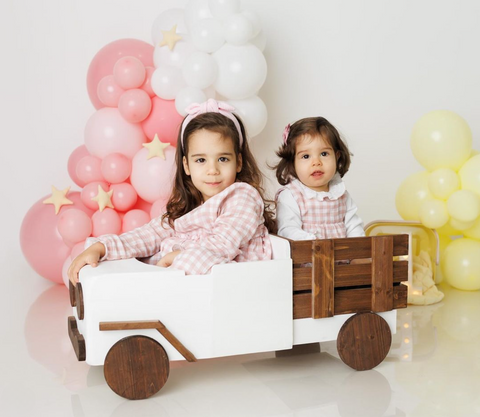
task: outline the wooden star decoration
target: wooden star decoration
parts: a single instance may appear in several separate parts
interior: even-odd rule
[[[160,47],[167,45],[171,52],[174,49],[176,42],[182,39],[182,37],[177,34],[176,31],[177,25],[175,25],[168,31],[161,30],[162,34],[163,34],[163,38],[160,44]]]
[[[164,151],[164,149],[171,145],[168,143],[164,143],[160,141],[157,134],[156,133],[154,138],[151,142],[147,143],[144,143],[143,146],[149,150],[149,153],[147,157],[147,160],[152,158],[156,156],[161,158],[164,160],[166,159]]]
[[[63,205],[70,205],[75,204],[70,200],[66,197],[66,196],[69,191],[70,187],[68,187],[63,190],[59,190],[54,186],[52,186],[52,196],[47,199],[43,201],[43,204],[51,204],[55,206],[55,214],[57,215],[60,209]]]
[[[114,209],[114,207],[111,201],[111,198],[113,194],[113,190],[106,192],[103,189],[99,184],[98,187],[98,192],[96,196],[90,199],[97,202],[99,207],[100,212],[101,212],[107,207]]]

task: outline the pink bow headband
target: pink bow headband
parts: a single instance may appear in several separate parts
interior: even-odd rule
[[[184,120],[182,124],[181,136],[181,140],[182,148],[184,147],[184,135],[185,129],[189,122],[199,115],[210,112],[219,113],[233,121],[234,124],[239,134],[240,149],[243,144],[243,137],[239,122],[232,112],[236,109],[227,103],[221,101],[217,101],[213,99],[208,99],[207,101],[200,104],[196,103],[192,104],[186,108],[187,116]]]
[[[286,124],[288,125],[284,128],[283,135],[283,142],[286,146],[287,143],[288,137],[290,130],[290,124]]]

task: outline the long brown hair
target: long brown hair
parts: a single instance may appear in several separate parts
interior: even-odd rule
[[[277,181],[282,185],[290,183],[292,179],[298,179],[294,165],[297,139],[304,135],[309,135],[313,137],[319,135],[331,145],[337,157],[336,159],[337,171],[342,178],[349,169],[351,161],[350,152],[346,144],[335,127],[323,117],[310,117],[299,120],[291,125],[286,143],[282,144],[278,151],[276,151],[276,155],[281,158],[278,164],[272,167],[276,172]]]
[[[276,232],[276,224],[270,206],[272,202],[264,199],[263,177],[249,148],[244,126],[240,118],[235,115],[239,123],[244,140],[241,148],[239,134],[232,120],[218,113],[208,112],[200,115],[191,120],[187,125],[184,132],[183,147],[181,137],[181,127],[177,138],[176,161],[176,173],[172,193],[166,207],[166,212],[161,219],[168,219],[169,224],[173,229],[175,220],[199,206],[203,203],[202,194],[195,187],[190,177],[185,172],[183,166],[183,157],[188,155],[189,139],[194,132],[203,129],[221,134],[223,138],[229,138],[233,141],[235,154],[238,159],[241,154],[242,162],[242,168],[236,177],[236,182],[244,182],[252,186],[258,191],[264,202],[264,219],[267,229],[272,233]]]

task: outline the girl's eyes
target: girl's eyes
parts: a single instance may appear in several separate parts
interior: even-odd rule
[[[227,162],[230,160],[226,157],[220,157],[219,160],[221,162]]]
[[[309,155],[308,154],[304,154],[302,157],[302,159],[308,159],[309,157]]]
[[[329,155],[330,154],[326,151],[325,151],[321,153],[321,156],[325,157]]]
[[[195,162],[200,163],[201,163],[205,162],[205,158],[199,158],[195,160]]]
[[[206,162],[206,159],[204,158],[199,158],[194,161],[197,163],[202,163]],[[218,160],[221,162],[228,162],[229,160],[229,158],[225,157],[220,157]]]
[[[320,156],[325,157],[329,156],[329,152],[327,151],[325,151],[321,153]],[[309,159],[310,157],[310,155],[309,154],[305,154],[300,158],[305,159]]]

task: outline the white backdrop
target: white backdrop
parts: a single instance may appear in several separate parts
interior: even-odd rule
[[[277,187],[273,173],[266,168],[265,161],[272,163],[285,125],[305,116],[321,115],[330,120],[343,134],[354,154],[351,170],[344,178],[364,220],[399,218],[394,205],[395,191],[405,177],[421,168],[410,152],[409,139],[412,126],[421,115],[434,109],[448,109],[458,113],[467,120],[473,132],[474,148],[480,149],[480,58],[478,51],[480,3],[475,0],[445,1],[395,1],[243,0],[243,8],[259,13],[268,39],[265,55],[268,63],[267,80],[260,93],[268,108],[269,118],[265,130],[251,142],[253,151],[270,179],[268,188],[272,193]],[[162,10],[185,5],[185,1],[144,0],[137,2],[129,0],[3,0],[1,4],[1,107],[3,136],[1,158],[2,197],[1,216],[3,226],[1,250],[3,274],[33,275],[21,254],[18,239],[20,225],[24,215],[34,202],[50,193],[51,184],[62,189],[73,184],[67,174],[67,161],[71,151],[83,143],[83,128],[94,109],[88,98],[85,79],[89,63],[97,51],[107,43],[121,38],[136,38],[149,42],[152,23]]]

